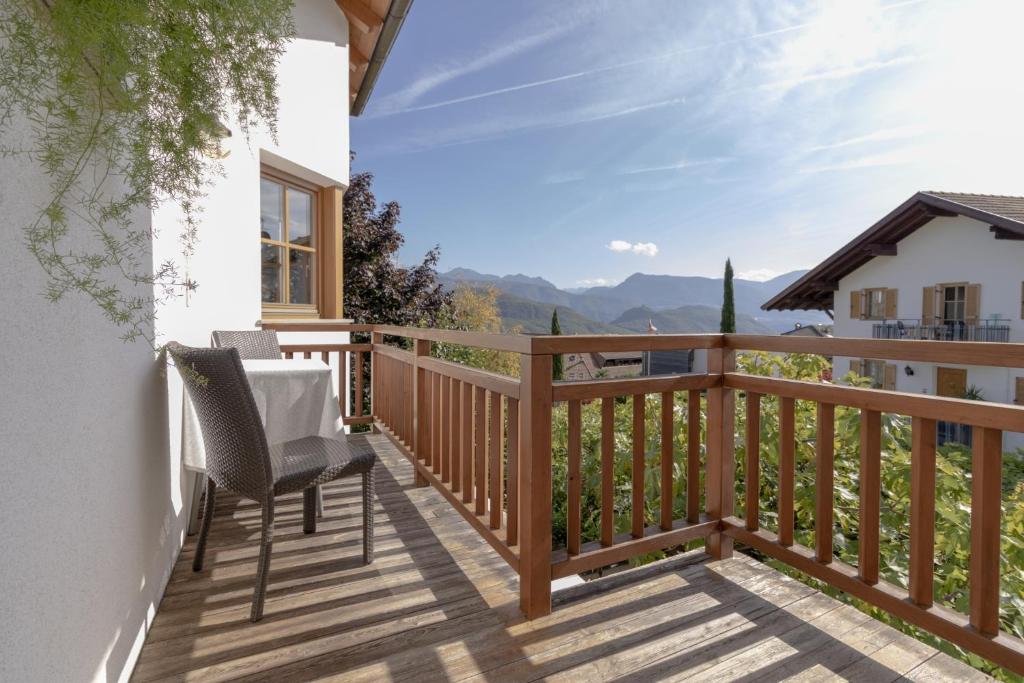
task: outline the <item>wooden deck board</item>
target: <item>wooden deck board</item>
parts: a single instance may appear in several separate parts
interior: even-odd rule
[[[479,680],[483,681],[572,680],[894,680],[985,679],[975,670],[741,554],[716,563],[698,552],[557,593],[552,615],[532,621],[524,620],[518,609],[518,580],[515,574],[434,489],[414,487],[412,467],[383,437],[372,437],[380,457],[376,506],[376,561],[362,566],[359,485],[353,480],[325,486],[326,510],[315,535],[302,534],[300,496],[280,499],[265,616],[257,625],[247,622],[260,534],[256,505],[227,495],[218,500],[203,573],[190,571],[195,539],[189,539],[175,568],[133,676],[134,680]]]

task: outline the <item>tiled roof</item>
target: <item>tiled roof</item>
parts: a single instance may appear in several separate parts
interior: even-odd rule
[[[920,194],[933,196],[984,212],[1009,219],[1024,224],[1024,197],[1016,196],[925,191]]]

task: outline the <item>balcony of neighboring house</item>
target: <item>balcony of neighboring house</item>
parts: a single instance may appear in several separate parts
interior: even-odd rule
[[[1010,322],[1004,318],[981,319],[975,323],[969,323],[962,320],[953,320],[931,323],[924,323],[919,319],[898,319],[875,322],[872,327],[872,338],[877,339],[895,339],[984,342],[1008,342],[1010,338]]]
[[[332,358],[336,367],[362,369],[341,379],[348,422],[373,427],[362,438],[378,455],[374,526],[376,558],[363,564],[360,485],[343,479],[323,486],[324,516],[316,533],[303,533],[303,496],[280,497],[263,620],[249,623],[261,525],[259,506],[234,496],[217,500],[202,573],[190,571],[196,542],[188,541],[174,570],[134,674],[136,680],[176,679],[359,680],[785,680],[983,680],[980,671],[763,562],[814,578],[818,583],[1024,676],[1024,643],[1001,626],[1000,577],[1021,570],[1000,560],[1002,431],[1024,431],[1024,407],[974,402],[738,372],[737,355],[753,351],[927,361],[947,353],[949,362],[1024,368],[1024,346],[942,345],[848,339],[740,335],[526,336],[338,324],[335,331],[352,331],[353,343],[282,347],[285,354]],[[952,420],[974,426],[969,596],[958,610],[939,603],[936,577],[936,422]],[[910,416],[914,438],[909,491],[910,515],[899,532],[909,543],[907,583],[887,582],[881,475],[890,452],[883,414]],[[707,373],[552,382],[552,359],[557,354],[637,354],[699,348],[707,357]],[[519,377],[505,376],[441,359],[439,349],[452,344],[518,355]],[[858,459],[852,465],[836,459],[838,410],[859,413]],[[836,531],[839,513],[858,517],[855,562],[841,561]],[[799,441],[794,406],[815,405],[817,437]],[[814,491],[814,529],[794,527],[794,507],[805,490]],[[835,490],[839,467],[858,470],[859,492]],[[777,504],[766,510],[761,490],[777,491]],[[293,323],[277,322],[266,325],[285,332]],[[655,552],[667,552],[667,558],[644,564]]]

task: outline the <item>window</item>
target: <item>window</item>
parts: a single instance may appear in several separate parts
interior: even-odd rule
[[[865,289],[866,297],[866,312],[869,319],[885,319],[885,289]]]
[[[943,322],[947,324],[960,322],[964,322],[966,318],[966,285],[960,284],[955,285],[946,285],[942,287],[942,312]]]
[[[884,288],[869,288],[851,291],[850,319],[877,320],[895,319],[897,315],[897,309],[898,289]]]
[[[317,219],[316,190],[273,175],[264,174],[260,181],[261,297],[265,309],[280,312],[316,314],[317,296],[317,255],[319,228]]]
[[[864,359],[861,374],[872,379],[872,385],[876,388],[882,388],[885,383],[885,373],[886,363],[881,360]]]

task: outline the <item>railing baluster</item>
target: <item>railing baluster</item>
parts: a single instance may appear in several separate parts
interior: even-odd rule
[[[779,497],[778,542],[784,546],[791,546],[794,542],[795,445],[795,400],[788,397],[780,397],[779,454]]]
[[[601,545],[609,546],[613,545],[614,527],[614,413],[615,398],[611,397],[602,398],[601,409],[601,480],[602,484],[601,493]]]
[[[707,440],[705,469],[705,506],[707,514],[714,519],[733,515],[735,506],[735,399],[733,389],[723,385],[707,389]],[[725,347],[708,350],[708,373],[722,375],[735,371],[735,352]],[[724,559],[732,556],[732,538],[721,533],[713,532],[707,537],[706,550],[714,559]]]
[[[342,351],[338,351],[338,408],[341,412],[341,417],[344,418],[348,417],[348,365],[345,359],[346,352]]]
[[[910,527],[909,590],[911,600],[921,606],[930,606],[933,601],[934,532],[935,522],[935,476],[936,420],[914,417],[912,424]]]
[[[473,424],[473,385],[465,381],[462,386],[461,399],[461,413],[462,423],[460,431],[460,448],[462,479],[462,502],[467,504],[472,501],[473,485],[474,441]]]
[[[815,544],[816,559],[823,563],[830,563],[833,559],[832,551],[834,483],[834,433],[835,405],[818,402],[817,407],[816,465],[815,489],[816,493]]]
[[[457,493],[461,490],[462,459],[461,451],[462,447],[462,438],[461,434],[462,422],[461,416],[462,406],[462,384],[460,380],[452,379],[450,397],[450,430],[449,445],[451,453],[450,458],[451,467],[450,472],[451,491]]]
[[[440,464],[441,477],[442,483],[449,483],[451,474],[451,423],[451,404],[450,400],[451,384],[451,378],[442,375],[440,398],[441,405]]]
[[[432,373],[431,410],[432,421],[431,450],[431,459],[430,466],[433,474],[439,474],[443,455],[442,444],[442,415],[441,384],[442,376],[438,373]]]
[[[507,468],[507,489],[506,540],[508,545],[513,546],[518,545],[519,513],[519,474],[520,470],[519,445],[520,438],[519,429],[519,400],[508,397],[508,445]]]
[[[760,439],[760,424],[761,420],[760,411],[761,395],[754,392],[746,392],[745,458],[745,526],[748,530],[755,531],[759,529],[760,463],[759,459]]]
[[[304,351],[303,354],[303,358],[306,359],[311,359],[312,357],[311,352],[309,351]]]
[[[674,441],[675,436],[673,423],[674,413],[674,392],[662,392],[661,397],[661,489],[660,493],[661,511],[661,518],[660,529],[665,530],[671,530],[673,523],[673,504],[674,500],[673,491]]]
[[[879,582],[880,494],[881,428],[881,415],[878,411],[862,410],[860,422],[860,503],[859,508],[858,549],[859,555],[858,562],[860,579],[871,586]]]
[[[354,370],[355,380],[355,398],[354,415],[358,417],[363,416],[363,355],[361,351],[354,354],[355,364]]]
[[[701,507],[700,502],[700,486],[701,406],[701,390],[689,390],[687,404],[687,427],[688,433],[686,471],[686,492],[687,520],[692,523],[699,521]]]
[[[576,555],[580,554],[581,538],[581,404],[577,399],[568,402],[568,431],[567,476],[568,480],[567,503],[567,550],[569,554]]]
[[[486,456],[487,434],[486,405],[486,390],[480,387],[475,387],[474,413],[475,417],[474,455],[475,467],[475,489],[474,493],[475,505],[475,514],[482,515],[486,514],[487,498],[487,469]]]
[[[971,517],[971,550],[969,568],[969,594],[970,624],[980,632],[989,635],[997,635],[999,628],[1000,579],[1000,533],[1002,457],[1002,431],[988,428],[975,428],[973,436]]]
[[[497,529],[501,527],[502,512],[504,495],[503,487],[504,473],[503,453],[504,449],[504,402],[501,393],[489,392],[490,398],[490,417],[488,446],[489,450],[489,464],[488,469],[489,481],[490,515],[490,528]]]
[[[635,394],[632,399],[633,403],[632,456],[632,537],[639,538],[644,536],[645,518],[645,414],[646,396],[642,394]]]
[[[428,415],[429,396],[428,385],[428,372],[418,366],[420,358],[429,356],[430,350],[430,342],[425,340],[414,340],[413,349],[415,364],[412,369],[413,377],[413,389],[411,398],[413,402],[412,418],[413,436],[413,455],[419,463],[424,461],[429,442]],[[415,477],[415,485],[422,486],[428,484],[417,469]]]

